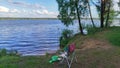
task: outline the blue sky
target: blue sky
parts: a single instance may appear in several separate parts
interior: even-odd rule
[[[57,4],[55,0],[0,0],[0,16],[3,17],[56,17],[58,14],[57,8]]]
[[[58,7],[56,1],[57,0],[0,0],[0,17],[23,17],[38,18],[53,18],[57,17],[58,13]],[[94,6],[91,6],[93,17],[98,17],[97,13]],[[116,5],[115,8],[116,8],[118,9]],[[114,0],[117,1],[119,0]]]

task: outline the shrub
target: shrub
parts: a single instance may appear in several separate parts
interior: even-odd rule
[[[104,29],[100,28],[96,27],[96,28],[89,26],[86,27],[88,31],[89,36],[90,35],[92,35],[96,33],[97,32],[99,32],[103,30]]]
[[[60,47],[65,47],[68,43],[73,35],[73,31],[72,30],[64,29],[60,38]]]
[[[8,55],[13,56],[18,56],[19,55],[17,51],[18,50],[11,50],[8,54]]]
[[[5,49],[1,49],[0,52],[0,57],[5,56],[19,56],[18,52],[15,50],[8,51]]]
[[[7,55],[7,50],[5,49],[1,49],[0,52],[0,57],[3,56]]]

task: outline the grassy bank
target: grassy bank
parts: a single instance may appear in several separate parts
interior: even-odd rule
[[[86,36],[80,36],[79,34],[75,35],[69,43],[74,42],[75,42],[77,47],[76,52],[78,62],[72,64],[72,68],[119,68],[120,66],[120,57],[119,59],[120,55],[120,27],[110,27],[112,28],[108,28],[100,30],[99,30],[94,34],[90,34]],[[45,56],[29,56],[25,57],[15,56],[4,56],[0,57],[0,68],[66,68],[68,67],[64,64],[61,65],[57,63],[51,64],[50,65],[49,60],[51,56],[52,55],[47,55]]]

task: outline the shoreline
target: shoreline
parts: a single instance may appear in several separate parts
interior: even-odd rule
[[[0,16],[0,20],[60,20],[57,18],[6,18],[8,17],[2,18]],[[87,19],[92,20],[89,18],[80,18],[86,20]],[[99,18],[92,18],[95,20],[99,20]],[[120,18],[116,18],[113,20],[120,20]],[[75,20],[77,20],[76,18]]]
[[[34,20],[38,20],[36,19],[40,20],[38,19],[43,20],[41,19],[46,20],[60,20],[57,18],[25,18],[13,17],[0,17],[0,20],[4,20],[11,19],[9,20],[21,19],[25,19],[30,20],[28,19]],[[80,18],[83,19],[91,19],[89,18]],[[116,19],[120,20],[120,18],[113,18]],[[92,18],[95,19],[100,19],[98,18]]]

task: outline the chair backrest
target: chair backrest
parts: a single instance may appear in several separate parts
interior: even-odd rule
[[[69,45],[69,51],[70,53],[74,52],[75,48],[75,43],[73,43]]]

